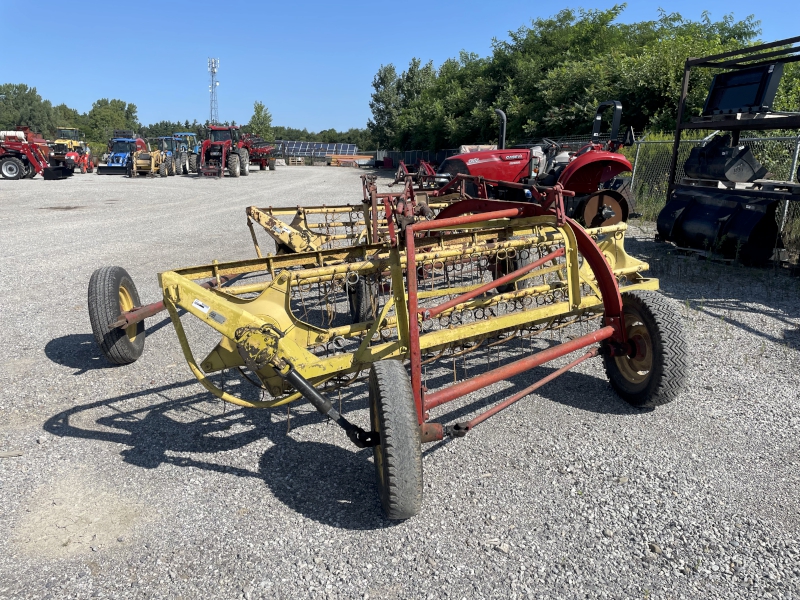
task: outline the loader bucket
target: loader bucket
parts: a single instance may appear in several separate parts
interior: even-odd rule
[[[66,167],[60,166],[53,167],[48,167],[44,168],[43,173],[43,178],[46,180],[55,180],[64,179],[73,175],[72,169]]]
[[[727,259],[737,259],[746,264],[758,264],[766,262],[771,257],[776,246],[779,242],[776,212],[780,200],[766,197],[758,192],[747,190],[731,190],[678,185],[657,219],[657,227],[660,239],[674,243],[678,246],[707,251]]]
[[[125,175],[127,171],[126,165],[104,165],[96,167],[97,173],[101,175]]]

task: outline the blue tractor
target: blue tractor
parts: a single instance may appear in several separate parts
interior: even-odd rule
[[[178,132],[173,134],[173,136],[180,139],[181,159],[180,163],[183,174],[197,173],[199,164],[200,144],[196,133],[192,132]]]
[[[181,149],[182,138],[175,136],[161,136],[156,139],[157,147],[165,157],[168,175],[172,176],[184,174],[184,167],[186,163],[186,154]]]
[[[127,130],[114,130],[114,134],[108,145],[108,150],[106,156],[106,165],[97,165],[97,174],[115,174],[126,175],[131,155],[138,150],[142,150],[146,148],[144,140],[134,137],[133,131]]]

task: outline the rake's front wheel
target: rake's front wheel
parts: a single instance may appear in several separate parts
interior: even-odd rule
[[[140,357],[144,349],[145,331],[143,320],[124,329],[108,327],[119,318],[121,314],[141,305],[138,293],[130,276],[123,268],[116,266],[98,268],[91,276],[88,292],[88,306],[91,326],[95,339],[104,355],[112,364],[123,365],[132,363]]]
[[[387,518],[393,520],[403,520],[415,515],[421,510],[423,490],[422,461],[420,430],[410,380],[402,362],[395,360],[384,360],[372,364],[369,376],[369,399],[372,430],[379,433],[381,443],[373,448],[375,465],[381,502]]]
[[[632,405],[641,408],[651,408],[672,402],[683,389],[688,375],[689,365],[686,338],[676,310],[668,299],[654,291],[635,291],[622,294],[624,322],[628,340],[636,346],[636,353],[634,357],[604,355],[604,366],[612,386],[619,396]]]

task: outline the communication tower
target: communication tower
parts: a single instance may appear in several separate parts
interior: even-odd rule
[[[216,80],[216,76],[219,66],[219,59],[213,58],[208,58],[208,69],[211,78],[209,87],[210,97],[210,124],[218,124],[218,114],[217,87],[220,83]]]

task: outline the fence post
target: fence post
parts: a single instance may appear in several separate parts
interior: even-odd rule
[[[795,141],[795,147],[789,175],[789,182],[795,182],[796,170],[797,170],[798,156],[800,153],[800,135],[798,135]],[[786,199],[780,230],[783,233],[788,214],[788,209],[790,202]]]
[[[637,166],[641,145],[645,140],[648,134],[644,134],[642,138],[636,141],[636,151],[634,159],[632,175],[631,177],[630,190],[631,194],[635,194],[634,191],[634,186]]]

